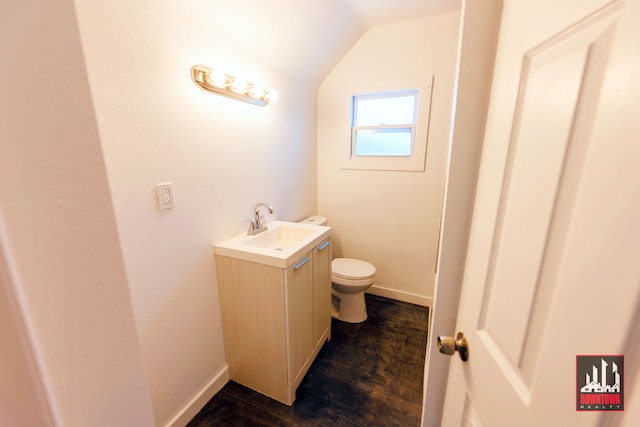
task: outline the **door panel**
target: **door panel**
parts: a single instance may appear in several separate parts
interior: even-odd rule
[[[640,301],[640,227],[636,221],[640,216],[640,145],[635,138],[640,132],[637,76],[640,71],[640,33],[634,19],[640,15],[640,2],[542,1],[536,3],[505,0],[494,77],[464,277],[457,329],[466,333],[470,349],[469,361],[452,360],[442,425],[534,426],[543,425],[597,425],[601,417],[576,412],[576,354],[623,354],[628,347],[627,337]],[[603,420],[619,420],[613,412],[601,416]],[[455,331],[435,331],[444,335],[453,335]]]
[[[465,396],[464,409],[462,419],[463,420],[461,425],[465,427],[482,427],[482,425],[473,406],[472,402],[468,395]]]
[[[528,360],[526,373],[523,369],[524,347],[534,335],[539,341],[550,302],[535,305],[536,296],[554,289],[541,289],[541,279],[549,260],[544,257],[549,246],[551,226],[563,212],[556,210],[564,197],[571,197],[576,188],[560,188],[576,184],[573,175],[581,168],[574,160],[575,151],[582,151],[581,141],[575,141],[572,135],[574,124],[584,123],[577,108],[579,96],[594,97],[599,90],[602,79],[601,69],[609,48],[614,20],[609,14],[604,18],[600,16],[555,37],[525,55],[520,93],[509,146],[486,282],[478,327],[483,339],[496,355],[509,363],[514,371],[531,381],[533,360]],[[534,305],[537,310],[536,323],[532,322]]]

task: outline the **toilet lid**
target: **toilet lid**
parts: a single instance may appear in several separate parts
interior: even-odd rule
[[[376,271],[375,267],[371,264],[367,262],[359,260],[347,258],[337,258],[332,261],[332,274],[335,276],[345,278],[369,278],[375,275]]]

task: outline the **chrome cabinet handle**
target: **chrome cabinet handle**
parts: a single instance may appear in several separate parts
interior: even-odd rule
[[[293,267],[295,271],[299,269],[310,260],[309,257],[305,257],[304,259],[299,262]]]
[[[448,355],[453,355],[457,350],[462,361],[467,361],[469,357],[469,350],[468,343],[465,336],[463,332],[458,332],[455,339],[450,336],[437,336],[437,342],[438,348],[441,353]]]
[[[323,243],[316,249],[319,251],[323,250],[324,249],[328,246],[330,245],[330,241],[327,241]]]

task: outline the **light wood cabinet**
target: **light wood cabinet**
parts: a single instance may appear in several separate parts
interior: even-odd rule
[[[331,240],[327,239],[302,256],[286,269],[216,254],[216,261],[226,356],[231,379],[288,405],[293,405],[296,390],[325,341],[330,338],[331,261]]]
[[[327,340],[331,338],[331,331],[330,327],[331,319],[331,271],[332,251],[330,239],[326,239],[313,250],[313,263],[312,267],[313,277],[313,339],[315,344],[323,340],[325,332],[328,334]]]

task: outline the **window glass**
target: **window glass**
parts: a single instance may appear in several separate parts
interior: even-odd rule
[[[388,129],[380,129],[374,130],[370,129],[356,130],[355,137],[353,154],[357,156],[410,156],[412,143],[412,128],[390,128]]]
[[[351,155],[355,157],[362,156],[393,157],[412,157],[415,134],[415,122],[417,114],[418,90],[396,91],[353,96],[352,134],[351,143]]]
[[[360,126],[375,125],[388,125],[409,124],[414,123],[416,97],[415,93],[410,95],[392,95],[381,97],[368,97],[356,98],[357,104],[354,125]]]

